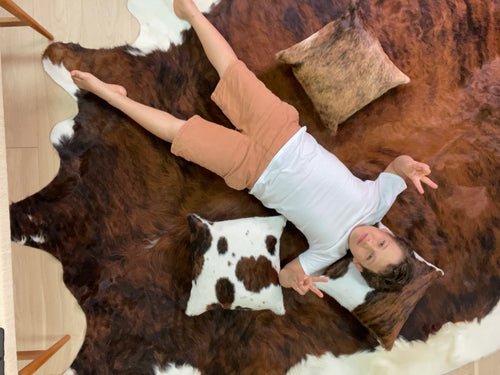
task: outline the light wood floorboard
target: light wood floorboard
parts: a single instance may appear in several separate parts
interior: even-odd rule
[[[77,114],[76,102],[44,73],[41,63],[41,55],[49,43],[45,38],[28,27],[0,28],[0,42],[2,61],[3,93],[6,130],[7,159],[9,183],[9,201],[17,201],[38,191],[53,179],[59,169],[59,159],[49,140],[50,132],[55,124]],[[61,374],[69,367],[82,344],[86,325],[85,318],[76,301],[62,282],[62,267],[56,259],[42,251],[13,244],[13,263],[17,343],[19,351],[47,348],[65,334],[71,334],[71,340],[36,373],[43,375]],[[137,36],[140,27],[127,9],[125,0],[102,1],[98,0],[16,0],[16,3],[52,33],[58,41],[79,43],[88,48],[111,47],[133,42]],[[7,16],[7,12],[0,10],[0,16]],[[21,369],[27,362],[21,362],[17,364]]]
[[[51,181],[59,169],[59,159],[49,140],[50,131],[55,124],[75,115],[77,111],[76,103],[43,72],[40,57],[49,42],[29,27],[0,28],[1,55],[6,132],[7,155],[10,201],[17,201],[36,192]],[[44,252],[13,244],[13,259],[17,337],[18,349],[30,350],[48,347],[64,334],[71,334],[72,340],[36,374],[60,374],[66,370],[76,355],[84,338],[85,318],[76,301],[62,283],[62,269],[59,262]],[[56,40],[79,43],[88,48],[110,47],[133,42],[138,35],[139,27],[136,21],[127,10],[126,0],[16,0],[17,4],[32,16],[55,36]],[[455,375],[500,375],[500,351],[483,360],[467,365],[451,373]],[[6,14],[0,10],[0,17]],[[25,363],[19,363],[20,369]]]

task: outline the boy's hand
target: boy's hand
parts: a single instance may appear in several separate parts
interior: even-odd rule
[[[313,284],[316,282],[327,282],[329,279],[322,277],[312,277],[308,275],[304,275],[301,277],[297,277],[297,279],[291,282],[292,288],[301,295],[305,295],[309,291],[311,291],[317,295],[318,297],[323,298],[323,293]]]
[[[437,189],[438,185],[431,180],[431,179],[427,177],[431,172],[430,168],[427,164],[418,162],[412,159],[414,162],[405,165],[405,173],[408,178],[413,182],[417,189],[420,194],[424,194],[424,190],[422,186],[422,182],[434,189]]]
[[[300,263],[299,258],[295,258],[294,260],[289,263],[280,271],[279,276],[279,281],[282,287],[292,288],[299,294],[304,295],[310,290],[321,298],[323,297],[323,293],[313,284],[316,282],[327,282],[329,279],[322,277],[313,277],[306,275]]]
[[[393,160],[386,169],[385,172],[397,174],[403,178],[407,178],[411,180],[416,187],[419,193],[423,195],[424,191],[422,184],[423,183],[435,189],[439,186],[431,180],[428,176],[431,172],[430,168],[427,164],[415,161],[414,159],[406,155],[402,155]]]

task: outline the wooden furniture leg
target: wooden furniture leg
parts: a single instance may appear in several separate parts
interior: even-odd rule
[[[19,375],[31,375],[37,370],[50,358],[67,342],[70,340],[70,335],[66,335],[63,337],[51,347],[45,350],[31,351],[17,351],[17,360],[33,360],[29,364],[19,371]]]
[[[50,40],[54,40],[53,34],[51,34],[30,16],[25,12],[11,0],[0,0],[0,6],[6,10],[10,13],[16,17],[0,18],[0,27],[19,26],[29,26],[36,30]]]

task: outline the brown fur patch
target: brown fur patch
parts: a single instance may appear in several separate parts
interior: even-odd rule
[[[246,289],[257,293],[261,290],[271,285],[278,285],[278,275],[275,269],[273,268],[270,260],[264,256],[260,256],[256,259],[253,257],[245,257],[241,258],[236,266],[235,272],[238,280],[242,281]]]
[[[190,243],[191,248],[193,252],[194,265],[193,270],[193,279],[196,281],[201,273],[203,268],[204,260],[204,255],[211,245],[212,241],[212,236],[208,227],[202,220],[195,215],[188,215],[188,221],[191,232]]]
[[[345,256],[330,266],[328,268],[325,272],[325,276],[329,277],[331,279],[335,279],[339,278],[343,276],[347,273],[349,265],[352,262],[353,258],[351,254]]]
[[[277,238],[275,236],[269,235],[265,239],[267,251],[271,254],[269,255],[274,255],[276,251]]]
[[[235,291],[234,284],[226,278],[222,278],[217,281],[215,286],[217,299],[225,309],[230,309],[235,297]]]
[[[227,239],[223,236],[219,238],[217,245],[217,249],[219,254],[224,254],[227,252],[228,248],[228,244]]]

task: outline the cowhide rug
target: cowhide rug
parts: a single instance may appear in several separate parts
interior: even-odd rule
[[[394,156],[404,152],[430,164],[439,189],[421,196],[412,188],[403,193],[387,216],[386,224],[394,231],[407,236],[425,258],[445,270],[445,276],[433,285],[413,311],[391,353],[382,350],[367,330],[333,300],[284,290],[286,314],[280,317],[267,311],[255,312],[215,310],[193,318],[184,314],[191,284],[192,262],[187,248],[189,237],[186,215],[193,212],[213,220],[273,214],[244,192],[231,191],[219,178],[170,154],[169,145],[150,135],[132,121],[92,95],[82,95],[71,82],[68,71],[76,68],[93,72],[103,80],[124,85],[132,98],[182,117],[194,114],[231,126],[208,97],[218,78],[204,55],[193,31],[172,15],[170,3],[157,0],[130,0],[129,7],[143,25],[135,45],[93,51],[74,44],[55,43],[49,46],[42,61],[48,73],[78,100],[79,115],[56,126],[51,137],[62,161],[58,176],[42,191],[10,206],[12,239],[49,252],[62,261],[65,282],[87,316],[86,339],[71,368],[78,374],[172,374],[184,371],[197,374],[439,374],[500,348],[499,322],[500,270],[500,141],[500,2],[496,0],[361,0],[359,6],[388,55],[412,80],[409,85],[394,89],[341,125],[336,137],[324,128],[310,101],[287,67],[276,62],[275,53],[301,40],[344,13],[350,0],[223,0],[210,10],[209,17],[228,39],[242,59],[275,93],[298,108],[302,123],[327,148],[333,151],[361,178],[374,178]],[[282,238],[282,262],[288,262],[307,247],[304,238],[289,224]],[[200,5],[207,11],[210,3]]]

